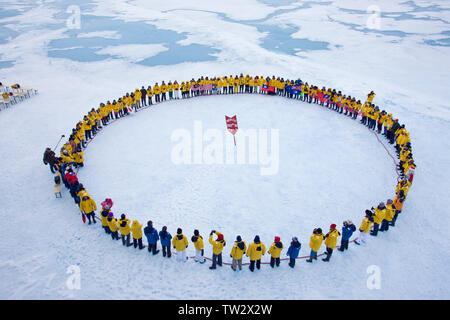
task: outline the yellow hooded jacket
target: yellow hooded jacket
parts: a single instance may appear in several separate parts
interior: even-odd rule
[[[327,247],[334,250],[336,248],[337,240],[337,239],[340,235],[339,231],[336,229],[332,229],[326,236],[325,243],[326,247]]]
[[[380,209],[377,206],[375,209],[374,223],[379,224],[384,220],[386,213],[386,208]]]
[[[121,235],[125,235],[125,236],[130,234],[131,229],[130,228],[130,220],[127,218],[123,219],[121,219],[118,221],[119,227],[118,225]]]
[[[186,237],[182,234],[177,234],[172,240],[172,246],[178,251],[184,251],[188,246],[188,241]]]
[[[211,234],[209,238],[209,242],[213,247],[213,254],[217,255],[221,253],[223,249],[223,248],[226,244],[225,239],[219,240],[213,240],[213,235]],[[216,231],[215,233],[216,235],[220,235],[221,233]]]
[[[275,258],[279,258],[281,254],[282,249],[283,251],[283,246],[282,242],[275,243],[274,241],[268,251],[269,254],[271,254],[271,257]]]
[[[86,214],[94,212],[97,209],[95,201],[91,198],[90,198],[86,200],[81,200],[80,205],[80,211]]]
[[[117,220],[114,218],[107,218],[108,222],[108,225],[111,231],[112,232],[116,232],[118,228]]]
[[[246,255],[253,261],[262,259],[261,258],[263,254],[264,255],[266,251],[266,249],[265,245],[261,242],[257,243],[254,242],[249,245]]]
[[[362,222],[359,229],[362,233],[368,233],[370,231],[373,221],[372,221],[367,217],[365,217]]]
[[[192,243],[193,242],[196,249],[196,250],[200,250],[204,249],[204,244],[202,236],[198,235],[199,236],[194,235],[191,239]]]
[[[310,238],[309,247],[310,245],[311,250],[314,250],[312,251],[317,252],[322,244],[324,237],[325,236],[321,233],[322,234],[313,234]]]
[[[242,259],[243,256],[247,248],[246,243],[243,241],[238,241],[240,242],[235,242],[235,244],[233,246],[230,254],[233,259],[238,260]]]
[[[142,238],[142,224],[139,223],[137,219],[134,219],[132,224],[131,226],[131,230],[133,238],[134,239],[138,239]]]

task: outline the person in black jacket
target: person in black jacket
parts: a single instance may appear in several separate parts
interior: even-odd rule
[[[143,85],[140,91],[141,93],[141,106],[147,106],[146,100],[147,94],[147,92]]]
[[[44,153],[43,158],[43,162],[45,165],[49,164],[51,172],[54,174],[57,169],[55,165],[55,162],[57,162],[57,159],[54,151],[53,151],[48,147],[47,147]]]
[[[389,142],[390,144],[394,144],[395,134],[396,131],[401,127],[399,123],[398,124],[398,119],[396,119],[395,118],[394,123],[391,128],[388,132],[388,136]]]

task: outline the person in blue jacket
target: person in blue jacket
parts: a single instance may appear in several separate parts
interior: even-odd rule
[[[165,226],[164,225],[162,229],[159,233],[160,240],[161,242],[163,257],[166,257],[166,254],[169,259],[171,256],[171,241],[172,237],[170,233],[168,232],[167,231],[167,227]]]
[[[292,268],[294,268],[296,259],[298,257],[300,249],[301,249],[301,244],[298,240],[297,237],[293,237],[290,245],[288,249],[287,254],[290,258],[289,266]]]
[[[345,250],[348,250],[349,239],[356,230],[356,228],[352,221],[348,220],[343,222],[342,235],[340,248],[338,250],[342,252]]]
[[[157,243],[159,239],[158,233],[156,229],[154,227],[153,229],[152,221],[147,221],[147,225],[144,229],[144,233],[148,241],[148,251],[153,253],[153,255],[155,255],[160,252],[157,249]]]

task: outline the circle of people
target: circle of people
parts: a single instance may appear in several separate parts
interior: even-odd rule
[[[93,108],[77,123],[68,140],[60,150],[59,158],[50,148],[45,149],[43,161],[45,165],[49,164],[51,172],[55,174],[55,194],[61,196],[59,187],[62,181],[81,211],[84,222],[86,216],[90,224],[100,220],[105,233],[115,240],[121,239],[123,245],[141,249],[148,248],[148,252],[155,256],[159,253],[158,242],[160,242],[163,257],[171,258],[172,254],[171,248],[176,251],[176,260],[185,262],[189,259],[185,253],[190,243],[180,227],[173,238],[165,225],[158,233],[151,220],[145,227],[135,219],[131,222],[124,213],[116,217],[112,211],[113,201],[107,197],[101,204],[100,217],[95,216],[97,206],[77,177],[75,171],[84,166],[83,150],[99,131],[112,122],[128,115],[132,112],[168,100],[181,99],[185,99],[199,96],[242,93],[276,95],[322,106],[355,120],[359,117],[361,123],[387,139],[390,144],[395,144],[398,159],[397,172],[399,176],[394,198],[380,203],[375,207],[365,210],[359,229],[359,235],[353,240],[349,240],[357,229],[351,220],[344,221],[340,233],[335,224],[331,224],[328,231],[325,235],[321,228],[314,228],[309,243],[310,253],[307,262],[311,263],[317,259],[318,252],[324,243],[326,251],[322,260],[328,262],[336,248],[342,252],[349,249],[349,241],[362,246],[367,242],[368,234],[375,237],[381,232],[386,232],[394,226],[401,212],[409,189],[412,183],[415,169],[409,133],[391,114],[373,104],[375,94],[372,90],[363,104],[354,97],[343,94],[335,89],[314,86],[300,80],[285,80],[279,77],[248,76],[239,75],[209,78],[205,77],[190,81],[161,83],[135,90],[111,102],[101,103],[97,109]],[[253,272],[255,268],[260,269],[262,256],[266,254],[266,247],[257,234],[249,245],[238,235],[230,251],[231,267],[234,271],[242,269],[244,255],[249,258],[249,269]],[[292,237],[284,259],[280,259],[284,246],[280,238],[276,235],[267,252],[270,256],[270,266],[274,268],[280,266],[280,260],[289,260],[289,266],[293,269],[302,246],[297,237]],[[212,246],[212,265],[208,268],[213,269],[223,265],[222,255],[226,242],[223,234],[213,229],[209,235],[209,242]],[[191,240],[195,248],[194,262],[203,263],[208,259],[204,255],[204,242],[199,230],[194,230]],[[148,246],[143,245],[143,234],[147,238]],[[340,246],[336,245],[341,236]]]

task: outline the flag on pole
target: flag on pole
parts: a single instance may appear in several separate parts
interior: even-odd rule
[[[233,135],[234,141],[235,146],[236,144],[235,135],[238,129],[237,118],[235,114],[233,117],[231,117],[225,116],[227,128],[229,132]]]

